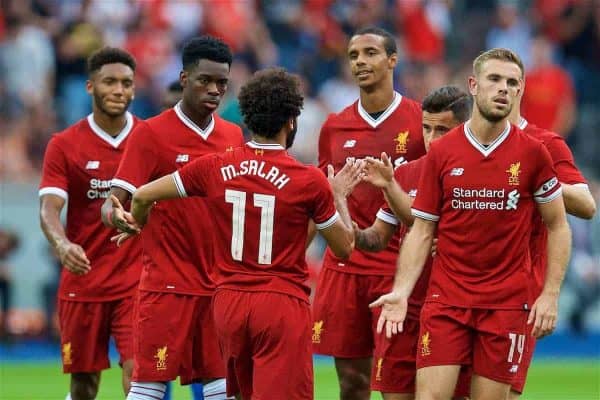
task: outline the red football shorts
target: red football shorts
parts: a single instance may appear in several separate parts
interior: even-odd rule
[[[345,273],[325,268],[320,272],[313,305],[313,329],[320,328],[313,336],[313,349],[315,353],[328,355],[340,358],[365,358],[372,357],[375,345],[374,340],[376,333],[377,315],[367,306],[380,296],[389,292],[393,285],[393,276],[375,276]]]
[[[309,304],[295,297],[273,292],[249,292],[221,289],[216,292],[213,302],[213,313],[221,347],[227,368],[227,395],[232,396],[240,393],[244,399],[263,400],[283,399],[290,400],[313,400],[313,376],[310,325],[311,320]]]
[[[521,366],[528,340],[527,324],[528,310],[500,310],[463,308],[434,303],[426,303],[422,310],[419,342],[417,352],[417,368],[445,365],[472,365],[472,373],[503,383],[512,384]]]
[[[373,356],[373,366],[371,376],[371,390],[386,393],[400,393],[404,394],[415,393],[416,369],[416,355],[419,336],[419,321],[413,318],[408,318],[403,325],[403,332],[395,335],[389,340],[384,333],[375,335],[375,350]],[[470,392],[470,386],[471,374],[469,368],[462,368],[456,390],[456,397],[467,397]],[[378,318],[381,309],[379,307],[374,317]]]
[[[98,372],[111,367],[108,355],[110,335],[114,338],[120,357],[120,364],[127,360],[132,359],[132,335],[133,301],[132,296],[121,299],[104,302],[85,302],[62,300],[58,299],[58,311],[61,336],[61,347],[64,373]]]
[[[512,385],[511,389],[516,392],[522,394],[525,386],[527,374],[532,361],[535,348],[536,344],[536,339],[530,335],[527,338],[527,342],[525,348],[522,360],[519,368]],[[532,329],[530,325],[530,330]]]
[[[211,309],[212,297],[143,291],[139,290],[136,300],[136,306],[134,322],[134,367],[132,380],[139,382],[164,382],[174,380],[180,375],[182,385],[205,379],[225,377],[225,370],[219,349]]]

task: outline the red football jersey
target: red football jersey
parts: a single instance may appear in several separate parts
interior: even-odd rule
[[[395,100],[377,119],[373,119],[363,108],[359,100],[338,114],[332,114],[322,127],[319,139],[319,167],[326,173],[327,165],[332,164],[337,172],[343,167],[348,158],[362,159],[368,157],[379,157],[384,150],[392,159],[396,166],[421,157],[425,152],[422,130],[422,111],[419,103],[395,93]],[[343,272],[372,275],[394,275],[398,250],[398,239],[396,235],[385,250],[380,252],[367,252],[355,249],[348,260],[337,259],[329,249],[325,252],[323,266]],[[360,183],[347,199],[351,217],[362,229],[371,226],[384,199],[381,190],[367,183]]]
[[[580,170],[576,167],[572,153],[562,137],[556,133],[538,127],[529,123],[523,117],[519,124],[519,128],[529,135],[541,141],[548,150],[552,159],[554,168],[559,182],[574,185],[581,185],[587,187],[587,182]],[[532,292],[533,300],[535,300],[543,288],[547,266],[547,230],[539,213],[534,213],[533,230],[530,241],[530,248],[534,280]]]
[[[197,198],[173,201],[161,201],[156,204],[141,235],[143,250],[143,268],[140,283],[141,290],[199,295],[208,295],[214,291],[212,272],[213,266],[213,220],[204,200]],[[178,104],[173,108],[165,111],[157,116],[142,122],[134,131],[112,184],[133,193],[137,187],[171,173],[194,159],[208,154],[230,150],[243,144],[243,136],[239,127],[214,115],[209,125],[203,130],[187,117]]]
[[[326,178],[317,168],[299,163],[278,144],[261,144],[250,142],[243,147],[230,152],[204,157],[186,166],[173,175],[181,197],[198,196],[208,197],[210,212],[214,215],[215,225],[211,228],[216,234],[215,256],[218,273],[217,287],[249,291],[264,291],[279,292],[297,297],[307,302],[310,289],[306,283],[308,271],[305,259],[305,246],[309,219],[314,220],[318,229],[325,229],[338,219],[331,190]]]
[[[420,177],[425,164],[425,156],[413,161],[412,161],[397,168],[394,173],[395,179],[400,186],[413,200],[417,194]],[[433,259],[429,257],[425,265],[422,273],[413,290],[409,299],[409,314],[418,320],[421,308],[425,298],[429,281]],[[392,225],[399,226],[400,245],[409,229],[397,219],[387,202],[384,202],[376,217]]]
[[[479,144],[466,123],[461,125],[431,144],[423,169],[417,195],[411,211],[417,217],[437,222],[438,251],[434,261],[426,300],[460,307],[502,309],[528,309],[528,291],[531,272],[529,242],[535,203],[549,202],[561,195],[561,188],[553,170],[550,155],[542,143],[528,136],[515,126],[508,125],[497,139],[487,147]]]
[[[132,130],[140,121],[127,112],[127,123],[121,132],[114,138],[100,128],[91,115],[52,137],[46,150],[39,192],[40,196],[48,194],[58,195],[68,201],[67,208],[66,233],[68,240],[83,247],[91,264],[91,271],[85,275],[76,275],[63,268],[58,295],[61,299],[79,301],[107,301],[128,296],[132,294],[138,282],[141,268],[141,246],[137,243],[126,243],[119,249],[109,238],[114,235],[114,230],[104,227],[100,217],[100,208],[110,192],[110,181],[116,171]]]

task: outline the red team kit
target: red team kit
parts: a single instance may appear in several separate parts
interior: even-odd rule
[[[109,335],[114,335],[121,362],[132,358],[131,327],[133,299],[141,272],[141,244],[135,240],[119,248],[110,241],[113,231],[104,227],[99,217],[99,210],[109,193],[111,180],[114,176],[125,148],[131,137],[131,131],[141,123],[128,112],[126,125],[117,137],[113,138],[96,124],[91,115],[52,137],[46,150],[39,192],[40,196],[49,194],[61,197],[68,201],[66,234],[69,240],[83,247],[91,264],[91,271],[85,275],[75,275],[65,269],[62,270],[58,295],[58,308],[61,333],[61,345],[64,372],[69,373],[101,370],[109,367],[108,353]]]

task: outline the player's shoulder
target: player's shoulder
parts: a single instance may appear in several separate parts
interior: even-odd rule
[[[60,146],[68,145],[70,143],[74,141],[80,141],[81,137],[87,133],[92,132],[88,122],[86,118],[84,118],[69,126],[64,129],[53,134],[50,139],[49,143]]]
[[[434,149],[438,150],[443,149],[447,151],[453,151],[453,148],[447,146],[454,146],[458,144],[467,142],[465,130],[465,124],[461,122],[461,124],[453,128],[441,137],[430,143],[430,151]]]
[[[213,117],[215,121],[215,129],[221,130],[227,132],[243,134],[240,126],[234,123],[223,118],[216,114],[214,114]]]
[[[330,113],[327,117],[322,127],[334,128],[339,126],[343,127],[356,122],[358,118],[357,110],[358,104],[358,100],[357,100],[351,104],[340,111],[336,113]]]
[[[405,96],[401,96],[401,101],[397,110],[404,111],[417,114],[420,121],[422,118],[422,107],[421,103],[413,99],[409,98]]]

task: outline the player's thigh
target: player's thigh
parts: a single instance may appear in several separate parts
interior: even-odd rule
[[[310,326],[311,318],[309,305],[304,301],[289,295],[267,292],[252,293],[251,300],[253,308],[249,321],[249,328],[252,345],[253,371],[253,392],[252,399],[262,400],[273,399],[306,400],[313,398],[313,375]]]
[[[490,400],[507,399],[510,391],[510,384],[500,382],[475,374],[473,374],[471,382],[471,400]]]
[[[119,362],[122,366],[124,362],[133,358],[133,329],[134,307],[135,300],[133,296],[130,296],[111,302],[110,329],[111,336],[113,336],[120,358]]]
[[[108,356],[110,303],[98,302],[78,302],[63,300],[58,300],[58,311],[61,334],[61,346],[63,369],[64,373],[77,373],[98,372],[104,369],[109,368],[110,364]]]
[[[395,335],[389,340],[384,334],[380,334],[375,337],[375,346],[371,376],[371,389],[377,391],[388,394],[387,398],[395,398],[390,394],[414,394],[415,390],[416,364],[416,354],[419,335],[419,320],[407,319],[404,324],[403,332]]]
[[[133,381],[160,382],[173,380],[178,376],[183,362],[187,359],[191,359],[191,352],[189,347],[194,335],[193,322],[196,303],[195,296],[145,291],[138,291],[138,295],[135,312],[136,316],[134,323],[134,362]]]
[[[446,400],[451,399],[454,395],[457,382],[461,367],[460,365],[440,365],[436,366],[426,367],[417,370],[416,385],[416,400]]]
[[[349,274],[325,268],[321,272],[317,286],[313,306],[312,342],[314,353],[329,355],[339,358],[351,359],[356,358],[371,358],[373,349],[373,341],[371,313],[368,307],[369,302],[363,281],[369,276],[354,274]]]
[[[194,382],[212,380],[225,377],[225,364],[223,360],[219,344],[212,308],[212,296],[199,296],[196,298],[195,317],[193,324],[195,333],[191,346],[192,357],[189,364],[184,363],[184,369],[181,374],[181,380],[182,384],[186,384]]]
[[[474,316],[476,332],[473,347],[473,374],[503,383],[512,384],[520,368],[530,337],[527,333],[527,322],[528,312],[521,310],[476,310]]]
[[[474,330],[468,325],[473,310],[445,305],[438,303],[425,303],[421,312],[419,339],[416,352],[417,362],[417,368],[451,365],[470,365],[472,358],[472,343]]]

